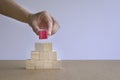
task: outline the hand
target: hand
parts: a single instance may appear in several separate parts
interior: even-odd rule
[[[48,30],[48,34],[49,36],[55,34],[59,28],[60,27],[58,23],[48,12],[44,11],[34,14],[31,14],[28,19],[28,23],[32,28],[35,33],[38,34],[38,31],[41,29],[47,29]]]

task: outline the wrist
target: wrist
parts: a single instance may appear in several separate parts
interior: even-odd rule
[[[26,21],[24,22],[30,24],[32,22],[32,18],[33,14],[32,13],[28,13],[26,16]]]

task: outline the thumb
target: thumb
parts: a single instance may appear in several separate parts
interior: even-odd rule
[[[33,27],[33,31],[37,34],[35,35],[38,35],[38,33],[40,30],[38,26],[37,25]]]

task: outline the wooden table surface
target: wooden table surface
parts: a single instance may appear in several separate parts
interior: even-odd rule
[[[62,63],[63,68],[59,70],[26,70],[25,67],[25,61],[23,60],[0,60],[0,80],[120,80],[120,60],[63,60]]]

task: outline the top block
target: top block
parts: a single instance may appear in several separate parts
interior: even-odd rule
[[[40,52],[49,51],[51,52],[52,50],[52,43],[50,42],[46,43],[35,43],[35,51],[42,51]]]
[[[48,33],[46,29],[40,29],[39,33],[38,31],[39,39],[47,39],[48,37]]]

